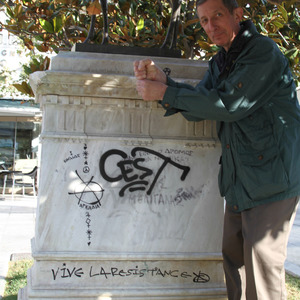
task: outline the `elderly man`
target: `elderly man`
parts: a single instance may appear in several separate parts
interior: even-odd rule
[[[224,219],[223,248],[224,268],[229,299],[268,300],[286,299],[284,264],[288,239],[300,195],[300,182],[299,178],[300,162],[300,111],[294,82],[286,60],[274,42],[270,39],[259,34],[250,20],[242,22],[243,11],[234,0],[197,0],[197,13],[202,26],[213,43],[222,48],[209,63],[209,69],[201,82],[195,87],[175,82],[165,74],[149,59],[134,62],[134,69],[137,80],[137,91],[145,101],[159,100],[166,111],[166,116],[179,112],[189,121],[200,121],[204,119],[216,120],[218,133],[222,146],[222,156],[220,160],[219,187],[221,195],[225,197],[226,207]]]

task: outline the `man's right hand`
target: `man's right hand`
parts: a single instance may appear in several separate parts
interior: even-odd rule
[[[156,66],[154,62],[150,59],[144,59],[146,60],[142,60],[136,61],[134,63],[134,71],[135,77],[139,80],[145,80],[145,79],[154,81],[158,81],[162,83],[166,84],[167,80],[166,74],[159,68]]]

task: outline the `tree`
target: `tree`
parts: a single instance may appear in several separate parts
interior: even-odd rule
[[[22,0],[10,1],[0,0],[0,9],[6,13],[7,17],[6,22],[0,23],[0,30],[6,29],[12,34],[17,35],[22,41],[33,57],[40,53],[55,52],[62,50],[70,50],[75,43],[83,42],[87,36],[90,24],[91,14],[96,14],[95,38],[93,43],[101,43],[103,22],[99,0],[95,0],[93,3],[87,0]],[[156,0],[152,1],[138,0],[110,0],[108,4],[109,26],[110,43],[115,45],[149,47],[157,47],[163,43],[170,19],[171,7],[168,1]],[[259,32],[272,38],[278,45],[289,61],[297,83],[300,79],[300,31],[299,0],[288,0],[278,3],[274,0],[270,3],[263,0],[239,0],[239,4],[244,8],[244,17],[252,19]],[[218,49],[215,45],[211,44],[197,19],[195,12],[196,0],[183,0],[182,4],[178,46],[182,51],[183,58],[198,59],[209,59]],[[40,58],[32,62],[29,66],[24,66],[27,74],[38,70],[46,70],[49,66],[49,58]],[[23,92],[28,92],[28,83],[25,81],[14,86]]]

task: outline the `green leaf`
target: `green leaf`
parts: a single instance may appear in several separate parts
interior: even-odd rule
[[[44,40],[43,35],[37,35],[36,37],[35,35],[35,39],[38,41],[44,42]]]
[[[14,87],[19,91],[24,94],[28,95],[33,96],[33,93],[31,88],[27,82],[23,81],[22,84],[13,84]]]
[[[197,43],[201,48],[201,49],[209,51],[209,49],[210,51],[212,47],[211,44],[207,43],[209,42],[202,41],[198,41]]]
[[[35,44],[35,48],[36,47],[38,51],[43,52],[47,52],[48,48],[48,47],[43,46],[45,45]]]
[[[23,67],[25,74],[29,75],[29,74],[33,73],[32,72],[31,68],[27,67],[29,66],[23,65]]]
[[[283,17],[285,22],[288,22],[288,14],[286,10],[283,6],[279,5],[277,5],[277,6]]]
[[[8,17],[14,18],[14,14],[10,8],[8,6],[6,9],[6,13],[10,16]]]
[[[279,28],[279,29],[284,27],[284,23],[283,25],[277,18],[277,20],[273,20],[272,23],[273,24],[278,28]]]
[[[142,30],[144,27],[144,19],[142,18],[140,18],[137,24],[136,29],[138,31]]]
[[[299,54],[299,50],[295,47],[291,49],[290,49],[285,52],[285,56],[286,56],[291,59],[296,59],[297,55]]]
[[[22,12],[23,8],[21,4],[17,4],[14,9],[14,13],[16,17],[18,17],[22,15]]]
[[[129,32],[131,36],[134,36],[135,32],[135,26],[133,22],[131,21],[129,21]]]
[[[58,33],[63,27],[63,18],[60,16],[58,16],[54,18],[53,21],[54,32]]]
[[[44,19],[41,19],[40,17],[39,22],[40,24],[45,31],[49,33],[54,33],[54,29],[52,24],[51,23]]]

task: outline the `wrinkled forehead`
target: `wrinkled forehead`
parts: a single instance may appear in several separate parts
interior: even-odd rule
[[[197,12],[199,19],[200,17],[201,16],[206,16],[213,15],[219,12],[228,12],[228,10],[225,6],[222,0],[208,0],[203,3],[198,5],[197,8]]]

